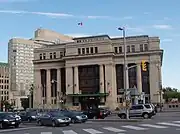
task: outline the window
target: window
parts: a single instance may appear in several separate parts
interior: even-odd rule
[[[130,52],[130,46],[127,46],[127,52]]]
[[[89,48],[86,48],[86,53],[89,54]]]
[[[13,52],[18,52],[15,50],[13,50]]]
[[[95,47],[95,53],[98,53],[98,47]]]
[[[82,54],[85,54],[85,48],[82,48]]]
[[[81,52],[81,49],[79,47],[78,49],[78,53],[80,56]]]
[[[152,108],[151,107],[151,106],[147,104],[143,105],[148,109]]]
[[[135,52],[135,45],[132,45],[131,48],[131,52]]]
[[[41,61],[42,59],[42,54],[39,54],[39,57]]]
[[[143,44],[140,44],[140,50],[142,53],[143,49]]]
[[[50,59],[52,59],[52,53],[50,53]]]
[[[46,53],[43,53],[43,59],[46,59]]]
[[[53,55],[54,58],[56,58],[56,52],[54,52]]]
[[[119,47],[119,53],[122,53],[122,47]]]
[[[91,53],[95,53],[93,51],[93,47],[90,48],[91,52]]]
[[[118,53],[118,51],[117,47],[114,47],[114,52],[117,53]]]
[[[64,57],[63,56],[63,52],[60,52],[60,58]]]
[[[148,44],[144,44],[144,50],[147,51],[148,51]]]

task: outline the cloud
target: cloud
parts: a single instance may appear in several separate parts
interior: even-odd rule
[[[173,40],[169,38],[165,39],[162,39],[161,42],[172,42]]]
[[[32,12],[26,11],[10,10],[0,10],[0,13],[13,14],[27,14],[40,15],[50,17],[56,18],[63,17],[69,17],[80,18],[95,19],[99,19],[114,20],[123,20],[132,19],[132,17],[130,16],[123,17],[119,18],[121,17],[104,16],[89,15],[87,16],[80,15],[76,15],[64,13],[60,13],[46,12]]]
[[[126,29],[133,32],[145,32],[145,29],[142,27],[130,27],[128,25]]]
[[[156,29],[167,30],[173,29],[172,28],[172,26],[171,25],[167,25],[163,24],[164,25],[153,25],[152,27]]]
[[[82,37],[93,36],[89,34],[77,33],[73,33],[71,34],[65,34],[67,35],[75,38],[76,37]]]

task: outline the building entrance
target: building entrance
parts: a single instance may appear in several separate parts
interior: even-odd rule
[[[100,101],[99,97],[82,97],[81,99],[80,97],[81,109],[84,110],[90,109],[94,109],[98,108],[99,104],[100,106]]]

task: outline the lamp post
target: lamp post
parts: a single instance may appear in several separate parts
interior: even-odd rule
[[[127,103],[128,97],[127,93],[129,82],[128,77],[128,73],[127,58],[127,52],[126,48],[127,50],[126,45],[126,34],[125,27],[122,28],[120,27],[117,29],[123,32],[123,38],[124,52],[124,81],[125,95],[126,105]],[[126,118],[129,119],[129,111],[127,107],[127,104],[126,106]]]

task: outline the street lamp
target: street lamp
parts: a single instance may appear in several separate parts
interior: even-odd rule
[[[125,95],[126,105],[128,100],[128,98],[127,91],[129,83],[128,76],[128,70],[127,61],[127,57],[126,42],[126,38],[125,27],[122,28],[120,27],[117,29],[123,32],[123,37],[124,51],[124,81]],[[126,118],[129,119],[129,111],[127,107],[127,105],[126,106]]]
[[[59,107],[58,103],[60,102],[62,104],[64,103],[64,96],[62,92],[57,91],[56,99],[57,109]],[[57,83],[58,85],[58,81],[53,79],[52,78],[51,83]],[[63,106],[63,105],[61,105],[61,109]]]

